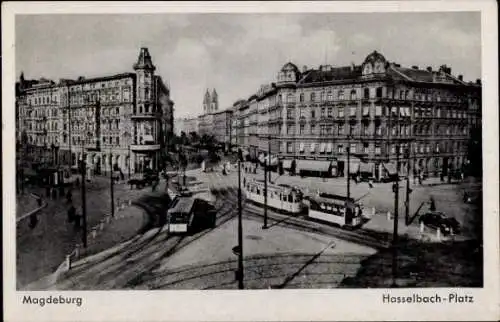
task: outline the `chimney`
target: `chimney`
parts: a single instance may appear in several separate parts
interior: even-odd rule
[[[302,69],[302,73],[303,73],[307,72],[307,67],[305,64]]]
[[[463,81],[463,75],[458,75],[458,79],[461,81]]]
[[[418,66],[414,65],[413,64],[412,69],[417,70],[419,69]]]
[[[426,68],[428,72],[432,72],[432,68],[433,67],[429,66]]]

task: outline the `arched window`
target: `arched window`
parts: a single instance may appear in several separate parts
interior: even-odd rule
[[[357,99],[356,90],[352,90],[350,94],[350,98],[351,100],[355,100]]]
[[[333,99],[333,94],[330,90],[327,94],[327,99],[328,101],[332,101]]]
[[[338,95],[338,99],[340,100],[344,100],[344,94],[343,90],[339,90]]]
[[[310,100],[311,102],[315,102],[316,98],[316,96],[315,92],[312,92],[310,95]]]

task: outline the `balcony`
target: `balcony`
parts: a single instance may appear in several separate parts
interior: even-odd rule
[[[134,145],[130,145],[130,147],[131,151],[136,152],[141,152],[156,151],[160,149],[160,144],[140,144],[142,145],[136,144],[132,144]]]
[[[161,115],[161,113],[155,112],[150,112],[146,113],[145,112],[141,113],[135,113],[130,115],[131,118],[134,119],[155,119],[160,117]]]

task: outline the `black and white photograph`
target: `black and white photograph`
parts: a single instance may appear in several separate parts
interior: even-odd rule
[[[182,291],[265,290],[269,296],[282,290],[335,290],[340,298],[345,290],[381,289],[379,305],[405,302],[460,304],[474,301],[471,293],[488,285],[485,269],[485,216],[498,232],[498,194],[485,212],[485,177],[498,175],[498,149],[485,144],[485,109],[498,109],[498,102],[485,103],[485,77],[482,10],[357,12],[299,11],[285,12],[219,12],[212,10],[189,12],[54,12],[15,14],[12,70],[11,99],[1,110],[11,109],[12,136],[2,142],[11,147],[12,168],[9,199],[12,211],[3,215],[15,218],[10,235],[15,291],[25,294],[17,304],[44,307],[40,291],[50,292],[53,301],[83,307],[77,291]],[[421,290],[454,289],[443,294],[414,292]],[[484,166],[487,162],[496,164],[492,172]],[[496,136],[488,144],[497,146]]]

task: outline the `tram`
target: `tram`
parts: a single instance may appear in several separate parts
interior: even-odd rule
[[[310,197],[310,204],[308,214],[308,218],[330,223],[347,228],[354,228],[362,225],[362,208],[359,204],[355,203],[354,199],[339,195],[322,193]]]
[[[296,214],[301,213],[303,209],[303,193],[298,189],[287,185],[281,184],[278,185],[267,183],[267,206],[274,209]],[[246,196],[247,199],[261,205],[265,205],[264,194],[264,182],[259,180],[250,180],[245,183],[244,187]]]
[[[176,234],[185,234],[194,233],[207,228],[215,228],[216,216],[215,208],[211,204],[204,200],[197,198],[176,195],[171,204],[167,212],[167,229],[169,233]]]

